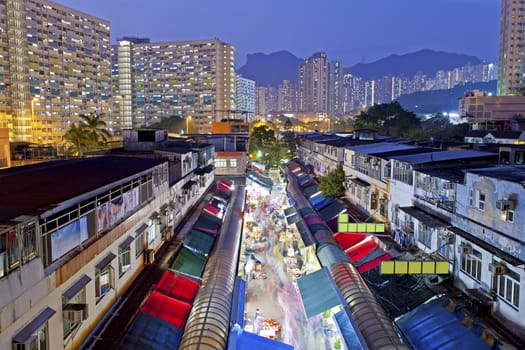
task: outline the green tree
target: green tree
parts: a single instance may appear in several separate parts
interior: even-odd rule
[[[328,173],[327,175],[320,178],[319,189],[324,197],[328,197],[326,196],[331,196],[340,197],[345,195],[345,190],[344,186],[345,174],[342,165],[338,165],[334,171]]]
[[[80,116],[81,120],[79,124],[86,134],[86,138],[87,146],[101,146],[106,144],[111,135],[107,129],[107,125],[105,121],[102,120],[102,114],[84,114]]]
[[[386,104],[377,104],[369,108],[366,112],[362,112],[355,117],[353,124],[354,129],[372,129],[376,130],[381,134],[397,137],[404,137],[420,130],[420,121],[414,113],[404,110],[400,104],[396,101]]]
[[[68,143],[72,144],[71,150],[75,152],[79,155],[83,155],[84,148],[87,142],[86,134],[82,126],[78,126],[74,122],[66,132],[63,137]]]
[[[291,131],[286,131],[282,133],[281,143],[287,155],[286,158],[293,159],[296,157],[297,145],[295,135],[295,133]]]
[[[250,136],[250,142],[254,142],[256,145],[263,146],[270,146],[275,145],[276,139],[274,130],[265,125],[260,125],[262,126],[257,126],[252,129],[252,133]]]

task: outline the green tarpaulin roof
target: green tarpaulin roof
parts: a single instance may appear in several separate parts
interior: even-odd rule
[[[184,238],[183,242],[186,247],[195,252],[200,254],[207,255],[209,254],[213,246],[215,239],[212,235],[196,230],[191,230],[191,232]]]
[[[337,294],[334,283],[327,269],[324,268],[300,278],[297,281],[303,304],[306,314],[308,318],[322,313],[340,304],[340,300]]]
[[[316,212],[312,209],[308,207],[304,207],[300,209],[299,212],[303,218],[309,214],[315,213]]]
[[[171,269],[181,273],[199,278],[201,278],[207,259],[205,256],[195,253],[185,247],[183,247],[177,256],[177,257],[171,266]]]
[[[309,197],[319,192],[317,183],[314,185],[310,186],[305,188],[303,192],[306,197]]]

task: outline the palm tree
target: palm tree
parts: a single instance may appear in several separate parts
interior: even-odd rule
[[[88,136],[87,139],[89,144],[94,146],[98,146],[106,144],[108,140],[111,136],[110,132],[106,129],[107,125],[105,121],[102,120],[102,114],[83,114],[79,116],[83,119],[81,119],[81,127],[84,129]]]
[[[87,143],[87,135],[83,129],[82,125],[72,124],[69,129],[64,135],[64,139],[70,143],[73,144],[73,148],[77,151],[79,155],[83,155],[83,150]]]

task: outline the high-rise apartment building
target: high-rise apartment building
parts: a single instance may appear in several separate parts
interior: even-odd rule
[[[239,113],[249,121],[251,121],[255,115],[256,105],[256,94],[255,81],[243,77],[237,74],[236,79],[236,99],[235,104],[237,113]]]
[[[525,0],[502,0],[501,7],[499,50],[498,73],[497,95],[499,96],[523,94],[525,86]]]
[[[298,70],[299,110],[301,112],[311,112],[315,113],[319,112],[326,113],[328,110],[328,65],[326,53],[322,52],[317,52],[301,63]]]
[[[278,112],[291,112],[296,111],[296,91],[295,87],[290,80],[283,80],[278,88]]]
[[[267,112],[266,107],[266,89],[268,88],[261,86],[257,86],[256,89],[256,115],[260,117],[261,117],[265,116]]]
[[[120,121],[120,128],[125,129],[140,126],[147,126],[170,116],[191,117],[192,129],[200,133],[210,133],[212,122],[230,117],[235,108],[235,93],[236,79],[234,66],[235,62],[235,50],[233,46],[217,39],[174,42],[151,43],[147,40],[137,40],[133,38],[124,38],[113,46],[113,93],[115,97],[116,114]]]
[[[11,141],[33,142],[52,144],[62,142],[62,137],[72,123],[76,121],[79,114],[95,113],[104,116],[111,128],[110,111],[110,86],[111,82],[110,61],[110,25],[108,21],[44,0],[6,0],[0,2],[0,126],[8,127]]]
[[[331,61],[328,65],[328,112],[330,116],[340,116],[343,112],[343,63],[340,61]]]

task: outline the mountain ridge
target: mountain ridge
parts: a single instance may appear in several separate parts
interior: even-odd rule
[[[476,56],[426,49],[404,54],[393,54],[370,63],[360,63],[343,69],[345,73],[349,73],[367,80],[375,79],[390,75],[411,77],[419,72],[431,77],[439,70],[448,70],[469,64],[474,65],[479,64],[483,61]],[[258,86],[277,86],[284,80],[289,80],[293,83],[297,83],[297,69],[303,60],[286,50],[282,50],[267,54],[259,52],[247,55],[247,63],[237,70],[243,77],[254,80]]]

